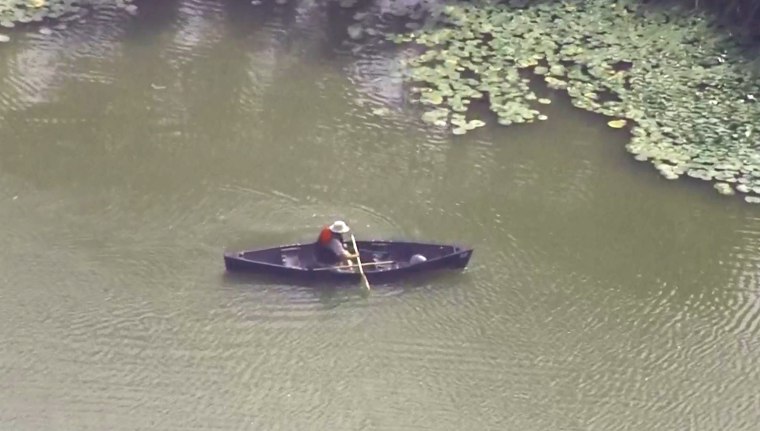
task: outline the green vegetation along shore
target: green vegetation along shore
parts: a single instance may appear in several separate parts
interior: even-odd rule
[[[610,127],[629,127],[632,137],[627,149],[640,161],[649,161],[665,178],[674,179],[684,176],[711,181],[721,194],[745,193],[748,202],[760,202],[760,153],[756,145],[760,120],[760,82],[751,74],[747,58],[742,55],[734,38],[720,32],[702,15],[669,8],[646,6],[637,1],[586,0],[554,2],[512,2],[508,4],[485,2],[452,3],[433,9],[415,31],[389,36],[394,42],[423,48],[420,55],[407,63],[406,79],[418,102],[427,108],[421,119],[435,125],[450,128],[454,134],[463,134],[484,124],[488,118],[471,118],[468,107],[473,103],[486,103],[498,123],[507,126],[547,119],[540,107],[550,101],[538,95],[530,82],[540,77],[550,89],[567,92],[576,107],[607,116]]]

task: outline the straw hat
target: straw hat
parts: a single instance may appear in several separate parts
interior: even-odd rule
[[[329,227],[330,231],[335,232],[333,233],[343,234],[349,232],[350,228],[349,227],[344,221],[339,220],[337,221],[336,221]]]

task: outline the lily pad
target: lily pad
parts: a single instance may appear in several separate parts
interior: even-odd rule
[[[443,96],[439,93],[441,92],[433,91],[422,93],[420,100],[422,103],[430,105],[439,105],[444,102]]]
[[[427,123],[434,124],[447,117],[449,113],[449,111],[445,109],[438,109],[434,110],[428,111],[421,116],[422,120]]]
[[[567,81],[558,79],[548,76],[545,77],[545,83],[546,81],[548,87],[552,89],[560,90],[564,90],[568,88],[568,85]]]
[[[627,121],[623,119],[619,119],[615,120],[612,120],[608,121],[607,125],[612,128],[619,129],[624,127],[627,125]]]
[[[503,125],[544,120],[545,116],[531,108],[532,102],[545,103],[537,98],[529,80],[519,73],[521,68],[530,68],[544,80],[550,89],[567,92],[574,106],[611,117],[609,126],[615,128],[631,127],[632,141],[626,148],[637,160],[651,160],[664,177],[674,179],[684,175],[725,184],[716,186],[717,191],[745,189],[760,194],[760,152],[754,138],[760,107],[754,95],[760,94],[760,86],[747,70],[731,39],[711,29],[708,20],[685,20],[675,12],[652,13],[650,8],[629,1],[619,2],[610,8],[607,0],[552,2],[521,1],[519,11],[504,2],[471,3],[454,1],[436,8],[418,31],[390,38],[399,43],[413,42],[423,47],[421,54],[408,62],[408,80],[434,90],[441,98],[426,90],[419,99],[424,103],[445,108],[450,112],[464,114],[470,101],[482,100],[487,92],[488,107]],[[470,123],[452,116],[452,125],[460,134]],[[632,24],[620,32],[621,18]],[[699,65],[703,58],[715,59],[710,64]],[[665,38],[652,38],[657,34],[667,34]]]
[[[451,121],[452,125],[459,126],[464,126],[467,122],[465,118],[465,115],[457,113],[453,113],[451,116]]]
[[[465,128],[468,130],[473,130],[473,129],[485,126],[486,123],[480,120],[476,119],[470,121],[466,123]]]
[[[735,194],[734,190],[729,184],[723,183],[716,183],[715,182],[714,187],[720,194],[727,195],[731,195]]]
[[[561,64],[552,64],[549,69],[549,73],[552,75],[559,76],[563,76],[565,73],[565,67]]]

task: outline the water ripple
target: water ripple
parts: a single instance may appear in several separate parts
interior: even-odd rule
[[[8,45],[0,97],[0,218],[6,225],[0,232],[0,337],[5,343],[0,362],[0,419],[12,428],[305,429],[328,425],[333,429],[616,429],[751,428],[756,422],[760,310],[757,286],[760,220],[726,204],[688,200],[659,183],[651,187],[614,163],[607,135],[592,136],[587,127],[486,128],[460,139],[421,124],[393,70],[410,52],[330,50],[331,59],[322,58],[327,21],[310,2],[274,7],[276,16],[246,28],[229,28],[230,3],[189,0],[177,2],[177,15],[163,28],[146,28],[107,9],[52,35],[31,34]],[[348,220],[359,237],[433,239],[474,245],[476,253],[468,270],[379,287],[364,298],[357,286],[312,288],[224,273],[222,250],[313,240],[320,227],[337,217]],[[572,124],[577,114],[554,103],[559,118]]]
[[[179,16],[176,22],[176,32],[164,55],[173,66],[179,67],[206,53],[203,48],[207,49],[219,42],[221,36],[220,31],[222,27],[217,23],[224,18],[221,2],[212,2],[197,0],[182,0],[178,7]]]

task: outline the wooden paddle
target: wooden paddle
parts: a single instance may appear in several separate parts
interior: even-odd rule
[[[360,273],[363,279],[364,284],[368,292],[371,288],[367,278],[363,270],[363,268],[360,257],[360,253],[356,243],[355,238],[353,234],[351,234],[351,238],[354,250],[356,253],[356,258]]]
[[[336,270],[354,268],[358,265],[354,264],[348,264],[350,265],[331,266],[315,268],[312,270],[317,271]],[[383,261],[362,263],[361,265],[362,267],[373,266],[387,265],[396,263],[396,261],[390,260],[388,261]]]

